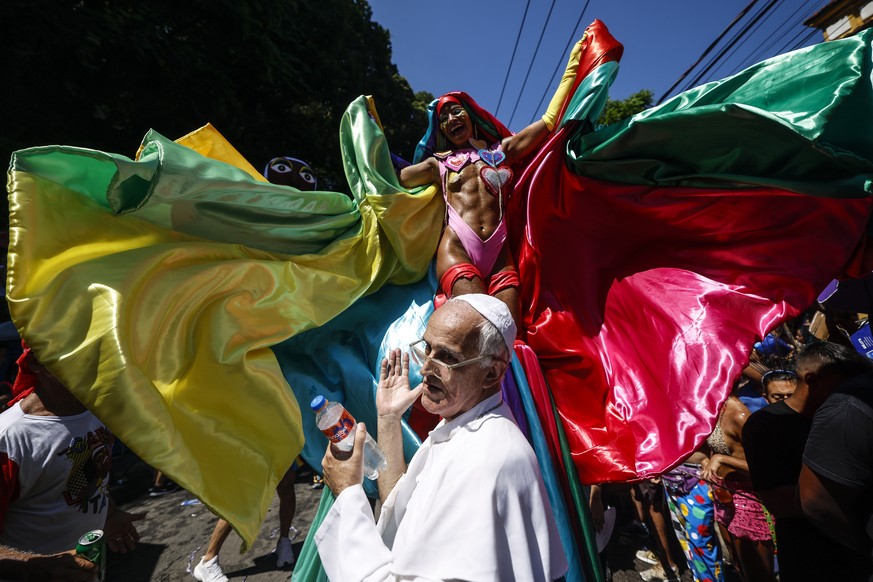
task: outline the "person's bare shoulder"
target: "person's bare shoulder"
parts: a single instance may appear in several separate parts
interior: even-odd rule
[[[737,398],[730,397],[725,406],[725,413],[723,417],[723,431],[732,434],[736,439],[741,441],[742,428],[745,424],[751,414],[750,409]]]

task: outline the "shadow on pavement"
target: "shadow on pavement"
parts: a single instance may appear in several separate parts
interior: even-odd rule
[[[144,543],[140,542],[133,553],[124,554],[108,553],[107,562],[106,582],[122,582],[145,581],[152,579],[159,560],[167,546],[162,544]]]

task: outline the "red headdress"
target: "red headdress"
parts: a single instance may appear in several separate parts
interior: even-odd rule
[[[468,112],[473,123],[477,137],[486,141],[490,145],[514,134],[494,116],[482,108],[467,94],[463,92],[449,92],[431,103],[428,108],[428,129],[416,149],[414,160],[416,163],[429,157],[435,152],[444,151],[450,148],[445,137],[439,129],[439,111],[446,103],[458,103]]]

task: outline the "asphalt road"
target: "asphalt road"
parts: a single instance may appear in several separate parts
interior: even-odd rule
[[[148,466],[129,454],[113,462],[118,468],[114,469],[115,477],[124,480],[124,485],[113,487],[113,495],[120,507],[130,512],[147,512],[147,517],[136,524],[141,538],[135,550],[127,554],[109,554],[106,580],[110,582],[167,582],[178,581],[195,582],[191,572],[203,554],[218,518],[186,491],[181,490],[158,497],[148,497],[153,472]],[[255,543],[248,552],[240,554],[241,539],[235,532],[231,533],[222,548],[219,560],[226,575],[232,580],[254,582],[276,582],[289,580],[293,569],[290,565],[278,571],[273,551],[278,537],[278,498],[274,497]],[[301,533],[293,542],[295,555],[298,555],[316,510],[321,491],[312,489],[310,475],[300,474],[295,490],[297,495],[297,509],[293,524]]]
[[[125,482],[112,490],[120,507],[131,512],[147,512],[147,518],[137,524],[142,539],[134,551],[125,555],[109,554],[106,581],[113,582],[152,582],[194,581],[191,571],[202,556],[217,519],[206,507],[200,504],[184,504],[195,498],[183,490],[155,498],[149,497],[147,491],[152,479],[152,470],[129,454],[115,461],[115,476]],[[262,582],[288,581],[294,568],[277,569],[273,552],[278,537],[278,499],[274,498],[256,541],[250,551],[240,554],[241,540],[233,531],[221,550],[220,562],[225,573],[231,581]],[[614,539],[609,551],[609,560],[614,582],[636,582],[641,580],[638,572],[651,566],[633,558],[636,550],[642,547],[643,540]],[[311,488],[311,474],[300,472],[296,486],[297,510],[293,524],[301,533],[294,543],[295,556],[299,553],[316,511],[321,491]],[[684,571],[682,581],[691,581],[690,572]]]

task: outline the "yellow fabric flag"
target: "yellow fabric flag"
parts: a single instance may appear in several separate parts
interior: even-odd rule
[[[7,295],[15,325],[43,363],[139,457],[158,468],[231,523],[248,546],[254,540],[277,483],[303,447],[300,410],[269,347],[305,330],[324,324],[362,296],[386,283],[407,284],[423,277],[437,245],[445,205],[434,186],[408,193],[397,184],[383,134],[370,110],[372,103],[362,96],[349,107],[341,128],[346,169],[354,199],[337,192],[310,192],[269,184],[210,125],[181,139],[181,146],[151,131],[144,142],[138,160],[80,148],[53,146],[15,152],[9,173],[10,243]]]

